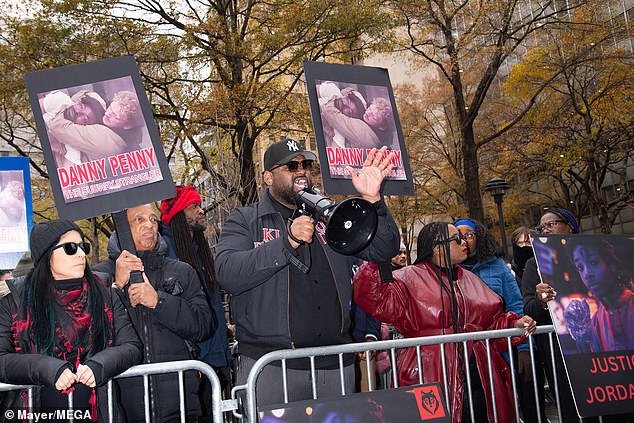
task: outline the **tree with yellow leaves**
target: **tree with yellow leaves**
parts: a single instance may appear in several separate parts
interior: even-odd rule
[[[545,87],[520,125],[516,126],[508,140],[508,148],[513,151],[518,176],[532,181],[526,189],[542,196],[541,203],[546,198],[551,205],[556,204],[573,209],[578,216],[593,214],[598,218],[602,233],[611,233],[611,228],[620,211],[634,206],[634,192],[629,181],[634,163],[634,104],[631,100],[634,95],[634,80],[631,74],[634,62],[631,47],[627,41],[624,23],[606,13],[597,13],[597,8],[587,7],[575,11],[573,25],[553,31],[548,41],[529,50],[525,61],[515,67],[507,83],[507,91],[514,102],[524,103],[536,87]],[[603,3],[603,12],[611,5]]]

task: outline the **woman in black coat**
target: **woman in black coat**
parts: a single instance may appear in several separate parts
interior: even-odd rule
[[[90,250],[90,244],[84,241],[84,235],[78,226],[68,220],[56,220],[35,225],[30,235],[31,254],[34,266],[27,276],[8,281],[9,294],[0,299],[0,382],[24,385],[43,385],[36,389],[30,405],[26,397],[14,391],[10,404],[12,408],[25,408],[32,411],[68,408],[68,394],[73,391],[73,405],[75,409],[90,410],[92,419],[96,420],[98,414],[104,418],[107,405],[105,393],[96,388],[140,361],[142,345],[118,296],[109,288],[111,281],[106,276],[92,273],[87,264],[86,257]]]

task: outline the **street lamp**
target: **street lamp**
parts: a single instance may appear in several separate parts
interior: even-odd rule
[[[505,254],[508,254],[507,239],[506,241],[505,226],[503,216],[503,211],[502,207],[504,195],[511,187],[506,181],[498,177],[489,180],[484,189],[485,192],[489,192],[492,196],[497,208],[500,226],[500,230],[503,250]]]

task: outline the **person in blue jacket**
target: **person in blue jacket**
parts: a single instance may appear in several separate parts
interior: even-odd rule
[[[467,244],[469,251],[469,258],[470,270],[483,280],[487,286],[503,299],[506,313],[511,311],[524,316],[522,295],[518,284],[508,266],[501,256],[501,251],[495,239],[484,224],[474,219],[461,219],[454,224]],[[520,402],[523,417],[526,422],[538,421],[536,411],[533,389],[531,362],[528,342],[524,342],[518,346],[514,354],[517,371],[521,377],[518,385]],[[542,408],[542,421],[546,421],[543,406]],[[504,357],[509,362],[508,353],[504,353]]]
[[[198,358],[213,367],[219,377],[224,390],[228,392],[231,380],[231,366],[232,358],[227,339],[227,329],[222,297],[215,273],[213,257],[210,247],[204,232],[207,227],[200,194],[191,186],[177,187],[175,197],[161,202],[161,218],[163,223],[161,233],[168,245],[169,254],[180,260],[188,263],[196,270],[202,283],[209,304],[219,324],[211,337],[197,344],[200,350]],[[212,421],[211,410],[211,389],[210,382],[205,379],[201,388],[201,399],[203,406],[204,419],[199,421]]]

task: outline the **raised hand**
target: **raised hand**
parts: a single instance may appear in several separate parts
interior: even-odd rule
[[[379,201],[381,197],[380,192],[381,185],[384,178],[389,175],[393,167],[392,160],[395,154],[391,152],[382,159],[387,147],[383,146],[380,150],[374,148],[368,153],[365,161],[361,169],[357,169],[347,166],[346,171],[351,175],[353,185],[362,198],[372,203]]]

